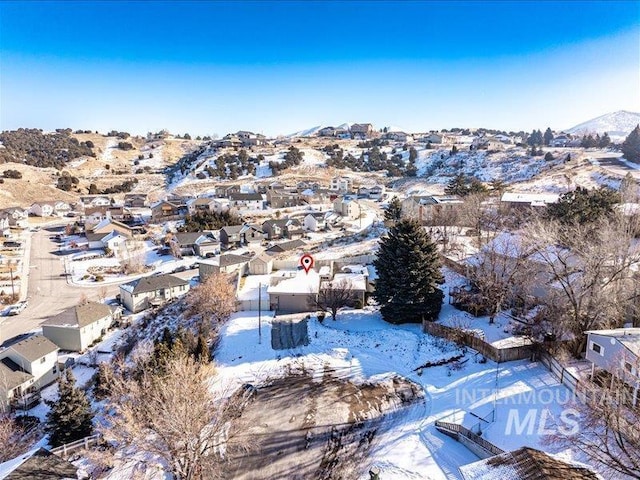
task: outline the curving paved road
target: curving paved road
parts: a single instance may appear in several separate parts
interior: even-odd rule
[[[53,227],[48,227],[32,234],[29,254],[28,271],[28,289],[27,294],[28,306],[23,312],[15,316],[7,317],[0,317],[0,342],[12,337],[35,329],[48,318],[78,303],[81,295],[85,294],[91,299],[97,300],[97,292],[100,287],[79,287],[68,284],[66,278],[62,276],[64,269],[61,257],[54,254],[58,246],[49,238],[53,233]],[[108,296],[114,296],[118,290],[118,285],[107,285]]]

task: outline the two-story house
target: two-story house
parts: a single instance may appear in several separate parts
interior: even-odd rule
[[[330,190],[342,193],[347,193],[353,191],[353,182],[350,178],[346,177],[332,177],[330,185]]]
[[[272,219],[265,221],[262,225],[262,230],[267,240],[286,238],[292,239],[301,237],[304,233],[302,226],[299,220],[285,218],[287,219]]]
[[[337,198],[333,203],[333,210],[341,216],[350,220],[354,220],[360,218],[361,212],[360,204],[357,201],[346,198]]]
[[[264,200],[261,194],[257,193],[235,193],[229,195],[230,206],[236,208],[240,208],[252,210],[260,210],[264,208]]]
[[[119,315],[120,309],[113,308],[106,304],[95,302],[88,302],[65,310],[42,323],[42,334],[63,350],[79,352],[83,351],[103,336],[111,326],[113,322]]]
[[[249,224],[243,224],[245,225],[231,226],[225,226],[220,231],[220,244],[226,248],[244,246],[242,245],[260,244],[264,239],[264,234],[261,229],[256,226]]]
[[[185,294],[189,291],[190,285],[188,281],[172,275],[165,274],[144,277],[122,285],[120,285],[120,296],[122,304],[132,313],[136,313],[152,306],[159,306],[172,299],[176,298]]]

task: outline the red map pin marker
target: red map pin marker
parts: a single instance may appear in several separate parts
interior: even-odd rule
[[[307,274],[314,264],[314,260],[312,256],[309,254],[304,254],[301,258],[300,260],[300,264]]]

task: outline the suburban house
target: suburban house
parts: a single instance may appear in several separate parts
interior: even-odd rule
[[[221,139],[214,142],[214,146],[218,147],[229,148],[238,148],[242,146],[243,142],[237,135],[228,134]]]
[[[95,302],[88,302],[68,309],[50,318],[42,324],[43,335],[63,350],[82,352],[105,334],[120,313],[120,309],[114,309],[106,304]]]
[[[638,392],[640,385],[640,328],[618,328],[616,329],[587,331],[587,346],[585,358],[592,363],[592,379],[596,369],[603,370],[627,383],[633,390],[633,404],[637,404]]]
[[[124,234],[116,230],[114,230],[108,233],[93,233],[89,232],[85,234],[88,244],[88,248],[94,250],[107,249],[116,256],[120,253],[125,246],[127,242],[131,237]]]
[[[400,142],[406,142],[410,140],[414,140],[412,136],[403,131],[389,131],[384,133],[382,138],[393,141]]]
[[[27,338],[10,343],[0,352],[0,374],[5,374],[8,382],[0,382],[0,404],[6,404],[12,400],[22,400],[29,404],[28,395],[38,392],[58,379],[57,359],[59,347],[42,335],[32,335]]]
[[[18,207],[11,207],[0,210],[0,217],[5,219],[8,227],[27,228],[28,222],[29,210]]]
[[[243,225],[223,227],[220,231],[220,243],[227,248],[234,246],[238,247],[243,245],[260,244],[264,239],[264,234],[258,227],[248,224]]]
[[[361,214],[361,210],[360,205],[357,201],[345,198],[337,198],[333,203],[333,210],[340,215],[345,218],[352,220],[358,219]]]
[[[559,195],[554,193],[530,193],[508,192],[504,192],[500,201],[502,205],[512,208],[544,207],[550,204],[557,203],[559,199]]]
[[[112,200],[109,196],[99,195],[86,195],[80,197],[80,201],[83,207],[94,207],[109,206],[112,204]]]
[[[266,249],[264,253],[265,253],[271,256],[275,256],[285,252],[293,251],[305,248],[307,244],[303,240],[299,239],[297,240],[292,240],[275,244]]]
[[[68,203],[61,201],[56,201],[54,202],[37,202],[31,205],[29,212],[34,216],[43,217],[47,217],[55,215],[59,216],[63,216],[70,212],[71,212],[71,207]]]
[[[350,306],[358,308],[362,308],[365,304],[365,296],[367,292],[367,277],[361,273],[352,273],[336,273],[331,281],[323,281],[320,285],[320,291],[335,288],[348,288],[351,292],[349,303]],[[366,273],[366,267],[363,267],[363,268]]]
[[[179,219],[188,213],[188,208],[185,203],[184,205],[177,202],[173,202],[166,200],[165,201],[161,201],[155,204],[151,208],[151,218],[153,222],[160,223],[166,221]]]
[[[120,286],[120,298],[123,305],[130,311],[134,313],[144,310],[152,306],[158,306],[163,304],[168,301],[183,295],[187,293],[190,287],[189,281],[180,278],[169,274],[161,274],[144,277]]]
[[[330,185],[330,190],[335,191],[342,193],[347,193],[353,191],[353,182],[350,178],[346,177],[332,177]]]
[[[383,198],[385,191],[385,187],[382,185],[376,185],[372,187],[360,187],[358,190],[358,196],[361,197],[368,198],[374,200],[380,200]]]
[[[172,235],[170,242],[177,243],[182,255],[197,255],[203,257],[219,254],[220,250],[220,243],[211,232],[179,232]]]
[[[35,447],[27,452],[17,457],[0,464],[0,470],[3,480],[74,480],[87,477],[83,474],[79,475],[79,468],[74,465],[70,462],[52,453],[46,449],[41,447]]]
[[[245,268],[251,259],[252,258],[248,256],[229,254],[224,254],[209,260],[198,261],[200,281],[204,281],[209,276],[213,274],[224,273],[233,273],[239,270],[241,274],[244,274]]]
[[[226,207],[220,201],[213,198],[204,197],[200,197],[195,199],[189,200],[187,203],[188,209],[188,213],[192,215],[198,212],[215,212],[219,213],[223,211]]]
[[[264,201],[262,195],[257,193],[233,193],[229,195],[230,205],[231,207],[248,209],[257,210],[264,208]]]
[[[297,313],[311,311],[313,308],[311,304],[314,298],[317,298],[320,286],[320,276],[315,270],[311,269],[308,273],[303,270],[297,270],[293,271],[283,270],[277,272],[270,277],[270,284],[267,290],[269,297],[270,309],[279,313]]]
[[[240,185],[223,185],[215,187],[215,196],[219,198],[228,198],[231,194],[240,193]]]
[[[445,143],[445,137],[443,134],[434,132],[423,136],[423,137],[419,140],[426,143],[436,144],[440,144]]]
[[[296,219],[273,219],[265,221],[262,225],[262,230],[267,240],[286,238],[292,239],[301,237],[304,233],[301,223]]]
[[[555,455],[528,447],[522,447],[516,450],[496,455],[459,467],[459,470],[463,480],[558,480],[562,479],[581,480],[602,480],[601,476],[594,472],[591,468],[584,464],[569,462]]]
[[[322,128],[318,131],[318,136],[323,137],[334,137],[336,134],[336,128],[332,127],[333,126],[330,126]]]
[[[442,195],[438,196],[411,196],[402,201],[402,213],[403,215],[417,220],[422,223],[428,223],[438,219],[445,219],[447,216],[455,214],[463,205],[463,201],[459,197]]]
[[[238,131],[235,135],[241,142],[243,147],[258,146],[264,145],[267,143],[265,135],[257,134],[247,131]]]
[[[367,138],[374,133],[374,129],[371,123],[365,123],[363,124],[354,124],[350,126],[350,131],[354,138],[358,137],[359,138]]]
[[[306,230],[314,232],[320,231],[324,230],[327,226],[325,215],[327,214],[318,212],[319,213],[310,213],[305,216],[303,220],[303,225]]]
[[[129,193],[124,195],[124,206],[130,208],[143,208],[147,206],[148,199],[148,195],[145,193]]]
[[[300,194],[279,189],[274,190],[269,188],[266,193],[266,203],[273,208],[285,208],[298,206],[302,204],[303,200]]]

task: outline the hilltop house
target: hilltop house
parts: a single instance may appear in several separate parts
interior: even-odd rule
[[[58,376],[57,359],[59,348],[53,343],[42,335],[34,335],[8,344],[0,353],[0,374],[7,380],[0,383],[0,408],[6,407],[13,401],[21,401],[28,405],[32,399],[31,394],[37,393],[43,388],[57,380]]]
[[[50,318],[42,324],[43,335],[63,350],[80,352],[84,350],[102,337],[110,327],[115,319],[120,316],[120,308],[114,309],[106,304],[95,302],[88,302],[68,309]]]
[[[350,129],[351,135],[355,138],[365,139],[369,137],[374,133],[374,129],[371,123],[365,123],[363,124],[355,124],[351,125]]]
[[[189,291],[190,285],[188,281],[172,275],[165,274],[144,277],[120,286],[120,296],[122,304],[130,311],[134,313],[144,310],[152,306],[158,306],[185,294]]]
[[[354,187],[353,182],[350,178],[346,177],[332,177],[330,185],[330,190],[342,193],[348,193],[353,191]]]
[[[519,208],[542,207],[546,206],[550,204],[557,203],[559,199],[559,195],[554,193],[532,193],[510,192],[504,192],[500,201],[502,205],[512,208]]]

